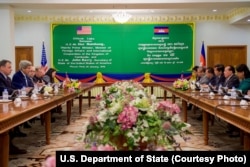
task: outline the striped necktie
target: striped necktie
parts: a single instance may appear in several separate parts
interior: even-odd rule
[[[225,80],[225,82],[224,86],[227,87],[228,83],[231,78],[232,77],[228,78]]]
[[[26,88],[28,85],[28,81],[26,76],[23,77],[25,77],[25,81],[26,85],[25,84]]]

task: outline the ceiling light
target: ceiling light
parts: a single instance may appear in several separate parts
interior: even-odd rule
[[[112,16],[116,22],[121,23],[122,24],[127,22],[127,21],[133,16],[129,14],[124,11],[118,11],[117,13],[113,14],[112,15]]]
[[[33,12],[31,10],[27,10],[28,14],[29,13]]]
[[[217,12],[217,9],[214,9],[211,11],[216,12]]]

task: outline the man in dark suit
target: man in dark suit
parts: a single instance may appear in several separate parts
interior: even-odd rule
[[[21,60],[19,64],[19,70],[13,75],[12,82],[12,87],[15,89],[20,89],[25,88],[27,93],[28,91],[29,93],[29,90],[33,87],[29,87],[32,85],[29,85],[29,81],[28,76],[31,70],[32,64],[30,61],[26,60]]]
[[[1,60],[0,63],[0,95],[2,95],[3,90],[5,89],[9,90],[8,91],[10,95],[14,90],[11,86],[11,80],[9,76],[11,74],[12,70],[11,62],[8,60]],[[9,148],[9,153],[12,154],[24,154],[28,152],[25,150],[20,149],[13,144],[12,141],[15,136],[21,136],[23,137],[27,135],[23,133],[22,133],[19,128],[17,125],[12,131],[11,129],[9,133],[10,137]]]
[[[216,87],[217,91],[220,86],[221,85],[222,87],[225,81],[224,70],[225,68],[223,64],[216,64],[214,67],[214,71],[216,78]]]
[[[202,84],[200,84],[200,88],[205,89],[203,88],[208,88],[208,87],[210,84],[213,88],[216,84],[216,78],[214,73],[214,69],[211,67],[207,67],[206,69],[205,68],[202,67],[198,68],[200,69],[200,74],[201,78],[200,79]],[[197,117],[197,120],[202,120],[202,113],[201,115]],[[202,74],[204,69],[205,70],[205,74],[206,75]]]
[[[231,65],[227,65],[229,66],[226,66],[224,71],[225,81],[223,85],[223,87],[227,87],[228,89],[232,89],[233,87],[235,88],[239,87],[240,82],[239,78],[235,75],[235,68]],[[240,130],[236,127],[228,123],[228,130],[226,131],[229,135],[229,137],[239,137],[240,135]]]
[[[11,78],[8,76],[11,72],[12,71],[11,66],[11,62],[7,60],[2,60],[0,66],[1,70],[0,68],[0,93],[2,96],[2,91],[3,93],[4,89],[7,89],[8,93],[11,94],[13,94],[11,93],[15,90],[11,88]]]
[[[33,78],[33,81],[39,88],[45,85],[45,81],[44,83],[43,77],[45,74],[42,68],[40,67],[36,67],[35,70],[35,74]]]
[[[238,78],[235,74],[235,68],[231,65],[227,65],[229,66],[226,66],[224,71],[225,81],[223,85],[223,87],[227,87],[228,89],[232,89],[233,87],[236,88],[239,86],[240,82]]]
[[[216,86],[216,77],[214,73],[214,69],[211,67],[207,67],[206,70],[206,76],[209,80],[207,84],[210,85],[214,86],[212,87]]]
[[[25,89],[26,93],[31,91],[30,90],[34,87],[34,85],[32,81],[29,76],[30,73],[32,69],[32,63],[30,61],[26,60],[21,60],[19,63],[19,70],[13,75],[12,82],[12,88],[22,90],[20,89]],[[31,128],[31,126],[29,122],[26,122],[22,125],[24,125],[24,128]]]

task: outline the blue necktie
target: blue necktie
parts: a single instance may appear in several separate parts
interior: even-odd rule
[[[24,76],[25,78],[26,88],[28,85],[28,83],[27,78],[28,77]]]

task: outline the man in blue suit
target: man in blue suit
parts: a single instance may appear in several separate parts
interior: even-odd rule
[[[19,64],[19,70],[13,75],[12,82],[12,88],[17,89],[25,89],[26,93],[30,91],[34,86],[34,85],[29,77],[30,72],[32,67],[32,63],[30,61],[26,60],[21,60]],[[31,128],[31,124],[30,126],[29,122],[26,122],[22,125],[24,125],[24,128]]]
[[[33,87],[31,86],[33,85],[29,84],[29,81],[28,76],[31,70],[32,64],[30,61],[26,60],[21,60],[19,64],[19,71],[18,71],[13,75],[12,82],[12,87],[15,89],[20,89],[25,88],[27,93],[28,91],[29,93],[29,90]]]

